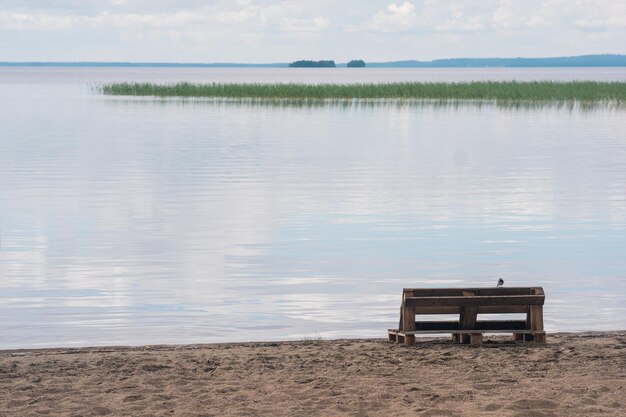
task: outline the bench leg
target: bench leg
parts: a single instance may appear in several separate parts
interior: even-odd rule
[[[477,314],[478,310],[476,306],[466,306],[461,309],[460,317],[459,320],[461,329],[470,330],[475,329],[477,320]],[[469,334],[462,334],[461,340],[463,344],[472,344],[472,339]],[[470,292],[464,292],[463,295],[469,296],[474,295]]]
[[[529,311],[528,317],[530,320],[530,329],[539,332],[543,332],[544,328],[543,327],[543,308],[542,304],[537,306],[530,306]],[[530,340],[536,340],[534,337]]]
[[[414,308],[405,306],[403,308],[402,317],[403,325],[401,330],[406,331],[416,331],[415,316]],[[415,346],[415,335],[404,335],[404,341],[406,346]]]
[[[478,333],[474,334],[474,333],[470,335],[470,346],[473,347],[480,347],[482,344],[483,337],[482,333]]]
[[[545,344],[546,342],[546,337],[545,333],[537,333],[534,335],[534,339],[535,343],[540,343]]]
[[[532,334],[524,333],[518,333],[516,334],[515,335],[515,341],[519,341],[528,342],[534,341],[534,337]]]

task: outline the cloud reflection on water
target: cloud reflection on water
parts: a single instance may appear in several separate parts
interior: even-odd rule
[[[2,220],[0,347],[122,343],[193,342],[292,338],[296,335],[352,336],[381,335],[397,321],[400,289],[407,286],[494,285],[499,275],[510,285],[543,285],[547,291],[546,322],[548,330],[608,329],[624,328],[625,261],[619,250],[626,245],[626,152],[624,111],[614,107],[574,108],[566,106],[508,107],[497,104],[365,103],[306,105],[167,100],[115,100],[32,102],[0,105],[0,124],[11,134],[0,137],[0,212]]]

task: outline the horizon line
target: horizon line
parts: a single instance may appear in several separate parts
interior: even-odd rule
[[[532,67],[534,63],[542,67],[554,66],[558,67],[563,66],[597,67],[608,66],[619,67],[626,66],[626,54],[591,54],[589,55],[541,57],[525,57],[445,58],[422,61],[414,59],[408,59],[388,61],[365,61],[367,66],[404,66],[425,67],[452,66],[473,67],[490,66],[501,67],[521,65],[527,67]],[[288,67],[291,62],[269,62],[261,63],[239,62],[179,62],[157,61],[87,61],[83,60],[75,61],[40,61],[30,60],[28,61],[0,61],[0,66],[118,66],[139,67],[143,66],[156,67],[276,67]],[[349,61],[336,63],[337,66],[346,66]]]

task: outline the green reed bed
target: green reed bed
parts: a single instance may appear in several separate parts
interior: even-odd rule
[[[342,84],[264,84],[252,83],[248,84],[226,83],[199,84],[189,83],[164,84],[142,83],[119,83],[105,84],[99,88],[102,93],[108,95],[174,97],[248,98],[259,99],[297,99],[312,100],[339,99],[397,99],[472,100],[543,101],[626,101],[626,82],[600,82],[590,81],[558,82],[544,81],[522,82],[512,81],[500,82],[479,82],[435,83],[412,82],[400,83]]]

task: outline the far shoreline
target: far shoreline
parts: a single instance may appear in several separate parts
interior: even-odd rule
[[[572,56],[533,57],[495,57],[485,58],[469,57],[445,58],[426,60],[407,59],[388,61],[381,61],[366,59],[354,59],[350,62],[363,61],[368,68],[432,68],[436,69],[445,68],[571,68],[626,67],[626,55],[605,53],[603,54],[591,54]],[[36,61],[0,61],[0,66],[55,66],[78,67],[152,67],[205,68],[289,68],[290,62],[256,63],[234,62],[157,62],[113,61]],[[347,68],[350,61],[336,63],[336,68]],[[308,60],[300,58],[300,62]],[[330,56],[328,60],[334,60]]]

